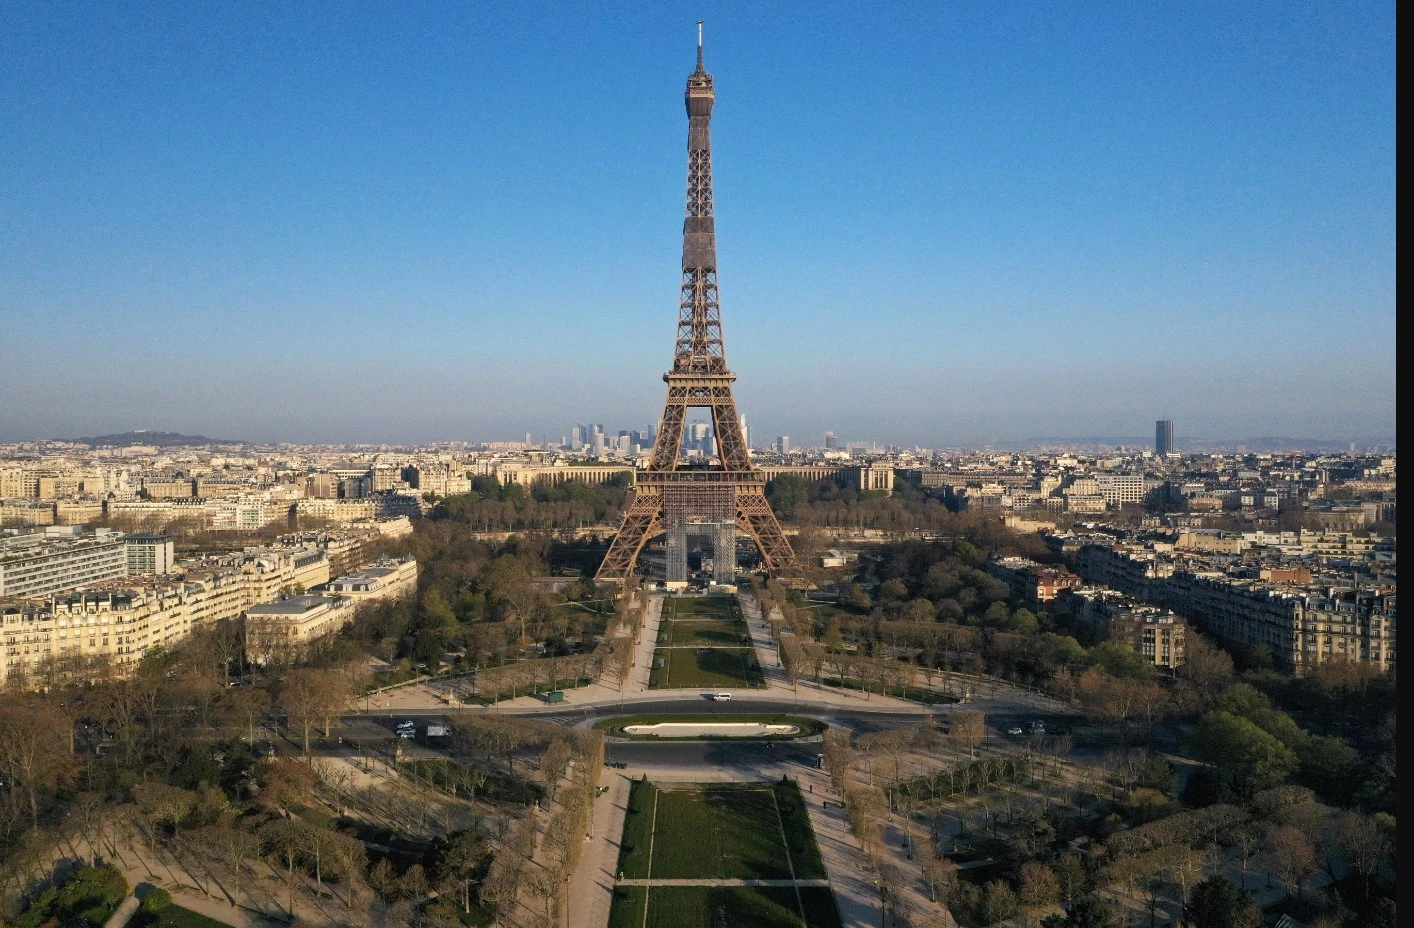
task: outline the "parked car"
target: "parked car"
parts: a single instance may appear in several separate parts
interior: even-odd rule
[[[1023,734],[1023,729],[1019,726],[1013,725],[1007,729],[1008,735],[1019,736]]]

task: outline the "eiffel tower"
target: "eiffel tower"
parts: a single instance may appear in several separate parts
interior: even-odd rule
[[[667,533],[668,579],[685,579],[687,535],[693,525],[713,535],[717,580],[725,583],[735,576],[737,530],[749,535],[756,544],[768,574],[793,578],[798,572],[796,558],[765,496],[765,476],[751,464],[733,394],[734,375],[726,365],[718,291],[711,166],[710,119],[715,97],[711,75],[704,70],[700,22],[698,24],[697,69],[688,77],[685,98],[689,124],[687,194],[678,326],[672,370],[664,375],[668,390],[661,422],[649,464],[636,474],[636,487],[619,530],[597,574],[597,579],[626,580],[646,542],[661,532]],[[679,461],[687,409],[710,409],[718,456],[716,461],[699,466]]]

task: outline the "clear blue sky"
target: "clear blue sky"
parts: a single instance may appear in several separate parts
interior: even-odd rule
[[[1039,436],[1146,435],[1166,415],[1184,436],[1376,438],[1395,434],[1395,16],[1393,3],[1066,3],[196,4],[4,3],[0,15],[0,441],[151,427],[257,440],[400,441],[562,436],[576,420],[639,428],[658,417],[672,345],[685,171],[684,79],[693,66],[695,20],[702,17],[718,98],[713,127],[720,266],[728,356],[757,442],[785,431],[801,446],[833,428],[841,437],[946,446]]]

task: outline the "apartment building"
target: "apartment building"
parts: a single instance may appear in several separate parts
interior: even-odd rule
[[[104,662],[120,673],[134,665],[153,647],[173,645],[189,635],[195,623],[191,607],[202,591],[178,584],[162,588],[143,590],[85,591],[62,597],[0,605],[0,685],[33,678],[51,664]]]
[[[54,512],[54,523],[60,525],[84,525],[101,519],[103,515],[103,505],[101,501],[96,499],[66,499],[53,502]]]
[[[1294,590],[1270,586],[1258,580],[1237,580],[1220,573],[1182,570],[1174,573],[1155,593],[1162,603],[1231,645],[1267,648],[1278,665],[1293,673],[1300,673],[1305,665],[1302,635],[1307,603],[1306,595]]]
[[[292,591],[303,591],[327,583],[330,578],[329,559],[316,545],[293,549],[265,548],[249,549],[238,558],[241,572],[245,574],[250,588],[250,603],[270,602]]]
[[[1303,661],[1306,666],[1334,662],[1358,662],[1374,664],[1382,670],[1392,670],[1395,665],[1395,636],[1396,614],[1394,591],[1328,588],[1309,598],[1303,624]]]
[[[377,495],[358,499],[330,499],[308,498],[298,500],[294,506],[297,517],[322,519],[337,524],[344,524],[401,517],[416,517],[421,515],[423,506],[419,497],[396,492],[385,492]]]
[[[1280,556],[1287,554],[1316,559],[1370,557],[1379,553],[1384,539],[1353,538],[1341,533],[1254,533],[1244,537],[1181,532],[1176,548],[1188,558],[1182,565],[1161,555],[1161,545],[1087,543],[1077,550],[1075,564],[1087,581],[1111,587],[1150,604],[1166,607],[1232,646],[1268,648],[1276,664],[1297,675],[1318,664],[1335,661],[1368,662],[1385,671],[1394,667],[1396,612],[1393,587],[1313,583],[1319,569]],[[1235,559],[1268,548],[1274,555],[1243,564]]]
[[[1123,641],[1157,667],[1172,669],[1182,664],[1185,658],[1187,624],[1171,611],[1149,606],[1136,606],[1117,610],[1109,619],[1111,639]]]
[[[1076,555],[1076,563],[1080,573],[1087,581],[1116,589],[1142,600],[1151,600],[1157,585],[1174,572],[1173,562],[1158,559],[1155,551],[1139,546],[1118,546],[1091,543],[1082,545]]]
[[[25,499],[36,499],[39,495],[39,475],[32,470],[24,467],[5,467],[0,469],[0,498]]]
[[[409,557],[401,559],[382,558],[357,570],[342,575],[330,581],[321,590],[327,595],[335,595],[349,598],[356,606],[392,600],[412,595],[415,591],[419,567],[415,559]]]
[[[19,498],[0,501],[0,526],[46,526],[53,525],[55,521],[54,503],[35,499]]]
[[[1110,507],[1119,508],[1124,505],[1136,505],[1143,504],[1147,490],[1146,478],[1142,475],[1116,474],[1098,474],[1093,478],[1096,493],[1103,498]]]
[[[163,479],[156,478],[143,480],[143,488],[148,498],[155,500],[192,498],[196,496],[194,480],[184,478],[175,478]]]
[[[174,545],[170,538],[161,535],[141,534],[126,535],[126,571],[128,575],[159,575],[171,573],[174,563]]]
[[[1025,600],[1034,607],[1049,603],[1063,591],[1079,587],[1083,581],[1079,576],[1062,568],[1047,567],[1031,560],[1019,557],[1009,557],[990,560],[986,566],[987,573],[1007,583],[1014,597]]]
[[[52,526],[40,530],[0,535],[0,597],[39,597],[120,578],[127,574],[126,535],[103,528],[88,536],[76,527]]]
[[[292,658],[313,640],[336,631],[352,620],[355,610],[354,602],[350,597],[307,594],[253,606],[246,613],[246,658],[255,663],[264,664]]]
[[[217,559],[186,569],[179,580],[170,576],[109,582],[105,589],[81,591],[60,596],[0,599],[0,687],[8,680],[32,679],[50,664],[75,665],[72,672],[84,672],[82,665],[102,662],[122,674],[154,647],[174,645],[203,624],[255,614],[255,649],[270,659],[347,623],[359,601],[359,596],[307,595],[279,597],[297,588],[300,581],[328,580],[327,561],[322,552],[301,550],[279,557],[264,553]],[[408,560],[372,563],[348,576],[363,578],[362,598],[404,595],[416,586],[416,561]]]

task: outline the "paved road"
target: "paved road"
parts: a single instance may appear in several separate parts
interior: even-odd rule
[[[652,775],[667,771],[679,772],[700,769],[712,769],[718,771],[738,771],[745,780],[759,779],[756,772],[764,767],[814,769],[821,749],[818,741],[788,741],[760,743],[717,741],[713,742],[614,742],[606,745],[606,761],[613,763],[626,763],[629,767]]]
[[[735,698],[729,702],[717,702],[695,694],[689,698],[667,698],[598,706],[586,706],[570,709],[547,706],[535,711],[521,711],[507,714],[570,726],[588,726],[601,719],[633,714],[651,714],[664,713],[707,717],[748,713],[786,714],[825,720],[861,733],[887,728],[916,725],[926,719],[946,715],[947,708],[933,709],[912,704],[902,707],[887,705],[871,707],[867,703],[837,707],[770,696]],[[334,730],[333,735],[377,737],[381,731],[390,735],[400,721],[413,720],[422,731],[428,723],[438,723],[461,716],[486,715],[481,709],[421,709],[376,709],[343,717],[343,726]]]

